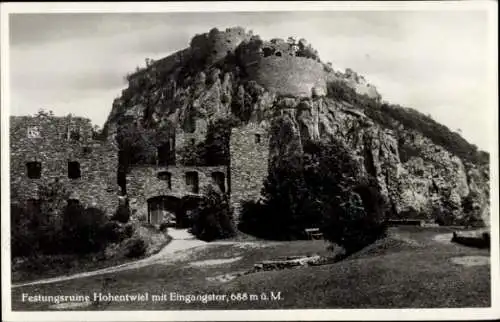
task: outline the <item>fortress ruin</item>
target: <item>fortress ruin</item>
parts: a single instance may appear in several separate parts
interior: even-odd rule
[[[176,82],[180,66],[199,61],[205,66],[217,65],[229,57],[236,59],[243,70],[244,81],[254,81],[276,97],[291,97],[312,98],[326,95],[328,81],[341,78],[358,92],[373,96],[378,94],[375,88],[349,69],[345,74],[334,72],[330,65],[321,62],[316,51],[303,39],[272,39],[266,42],[239,26],[221,31],[214,29],[192,38],[189,47],[156,61],[149,61],[146,67],[128,75],[129,88],[124,90],[120,99],[115,100],[109,120],[116,116],[132,119],[135,125],[139,126],[146,113],[151,113],[151,118],[162,116],[154,122],[171,122],[176,126],[163,143],[157,146],[153,161],[148,164],[132,165],[121,178],[118,172],[119,162],[119,149],[115,140],[116,129],[107,128],[108,137],[106,141],[95,140],[92,136],[92,127],[89,120],[77,117],[58,117],[47,115],[11,117],[11,187],[20,201],[30,200],[36,203],[39,185],[55,181],[62,183],[71,192],[70,201],[77,201],[86,206],[99,206],[110,216],[115,212],[121,195],[128,198],[133,220],[141,219],[156,225],[171,219],[182,225],[186,216],[200,201],[209,185],[227,193],[237,215],[244,201],[259,199],[264,180],[268,173],[270,146],[268,125],[252,118],[249,123],[232,128],[229,144],[229,163],[224,165],[196,166],[182,164],[180,153],[183,149],[205,143],[209,119],[189,116],[189,111],[177,111],[167,115],[149,111],[140,103],[129,105],[122,103],[135,95],[134,90],[141,87],[148,88],[167,76],[169,80],[162,89],[154,93],[154,99],[161,104],[174,96],[178,86]],[[207,78],[220,80],[218,76],[200,72],[201,82],[206,84]],[[224,84],[230,81],[225,73]],[[317,128],[313,135],[319,136]],[[171,106],[162,106],[168,110]]]

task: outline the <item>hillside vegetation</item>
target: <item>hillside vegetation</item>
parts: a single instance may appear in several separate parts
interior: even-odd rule
[[[310,97],[299,95],[279,95],[274,87],[274,82],[259,82],[265,70],[254,80],[248,63],[261,46],[274,46],[281,50],[293,45],[282,41],[266,42],[254,35],[238,44],[231,43],[226,55],[213,60],[210,52],[183,50],[165,67],[165,62],[148,60],[146,67],[128,77],[129,85],[115,101],[104,129],[104,135],[116,134],[120,148],[120,175],[122,186],[129,167],[135,164],[156,164],[156,148],[165,144],[178,131],[194,132],[197,120],[204,120],[207,125],[207,136],[195,146],[178,148],[177,165],[230,165],[229,138],[231,128],[239,127],[248,123],[271,124],[278,122],[290,127],[291,136],[287,139],[272,137],[269,158],[288,158],[281,151],[295,150],[301,153],[306,145],[323,141],[337,140],[351,151],[352,157],[363,166],[361,171],[376,179],[379,190],[388,200],[390,208],[397,218],[421,218],[447,224],[471,225],[489,223],[489,155],[468,142],[459,134],[418,111],[382,101],[379,96],[368,96],[359,91],[357,86],[366,86],[364,78],[349,70],[344,74],[334,70],[330,64],[324,64],[326,93],[320,93],[315,87]],[[294,73],[308,73],[302,66]],[[312,63],[323,64],[315,55]],[[308,57],[287,57],[288,60],[303,59]],[[218,35],[218,31],[211,31],[207,37]],[[284,73],[293,71],[273,71],[268,74]]]

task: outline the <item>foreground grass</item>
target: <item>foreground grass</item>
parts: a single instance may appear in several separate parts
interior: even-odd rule
[[[258,261],[296,255],[331,254],[323,241],[261,242],[265,247],[258,248],[238,247],[234,245],[214,245],[192,252],[182,262],[159,264],[124,272],[51,284],[12,289],[13,310],[49,310],[47,303],[22,303],[21,298],[22,293],[30,294],[61,295],[104,293],[121,294],[148,293],[150,298],[148,302],[111,302],[81,309],[110,310],[233,309],[332,308],[427,308],[450,307],[485,307],[490,305],[490,266],[465,267],[452,264],[450,259],[459,256],[480,255],[489,256],[489,252],[448,243],[438,243],[432,237],[447,230],[405,228],[393,230],[389,237],[376,243],[340,262],[323,266],[255,273],[243,276],[225,284],[208,281],[207,277],[249,269]],[[185,295],[208,294],[259,295],[259,301],[240,300],[216,302],[151,301],[151,294],[169,294],[171,291]],[[240,261],[214,266],[189,266],[190,261],[241,257]],[[280,294],[280,299],[270,300],[271,291],[275,295]],[[261,293],[267,294],[268,301],[260,300]],[[105,280],[110,278],[108,285],[104,287]]]
[[[149,234],[152,241],[147,245],[147,255],[138,256],[133,258],[127,257],[122,254],[115,254],[115,256],[105,256],[103,251],[96,253],[81,255],[70,254],[66,255],[41,255],[37,257],[30,257],[21,259],[21,261],[12,265],[11,276],[12,283],[17,283],[33,281],[41,279],[74,274],[120,265],[138,260],[158,252],[172,240],[169,236],[159,233],[154,232]]]

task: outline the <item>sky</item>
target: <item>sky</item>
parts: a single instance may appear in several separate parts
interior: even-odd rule
[[[48,14],[11,14],[9,21],[10,51],[10,114],[15,115],[35,114],[41,108],[51,110],[57,115],[71,114],[88,117],[97,125],[102,126],[111,110],[113,100],[126,86],[124,76],[139,66],[144,66],[146,58],[158,59],[188,46],[193,35],[205,32],[214,27],[221,29],[240,25],[265,39],[294,37],[307,39],[318,51],[322,60],[333,64],[334,69],[341,70],[351,68],[377,87],[384,100],[416,109],[431,116],[454,131],[458,130],[470,142],[485,150],[491,150],[491,141],[496,132],[491,127],[491,109],[496,107],[491,99],[493,85],[487,75],[492,67],[487,54],[491,49],[487,11],[464,11],[330,11],[308,12],[240,12],[166,13],[70,13]]]

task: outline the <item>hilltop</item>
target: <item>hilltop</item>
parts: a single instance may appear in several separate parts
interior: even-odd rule
[[[338,71],[332,65],[321,60],[317,51],[303,39],[276,39],[264,40],[240,27],[216,30],[193,36],[189,47],[157,61],[147,60],[145,67],[127,75],[128,85],[114,102],[104,129],[106,136],[116,135],[119,145],[123,146],[126,139],[133,148],[120,155],[120,172],[123,177],[129,164],[149,164],[157,152],[156,147],[162,145],[174,135],[187,132],[197,145],[190,150],[184,145],[175,147],[186,151],[176,162],[192,165],[229,165],[229,143],[231,130],[251,126],[269,130],[271,123],[282,131],[270,132],[268,157],[269,161],[287,157],[290,151],[301,151],[305,142],[322,140],[334,137],[348,147],[365,172],[375,177],[382,192],[389,200],[397,218],[417,218],[435,220],[442,224],[487,224],[489,220],[489,156],[454,132],[415,110],[384,102],[376,87],[352,70]]]

